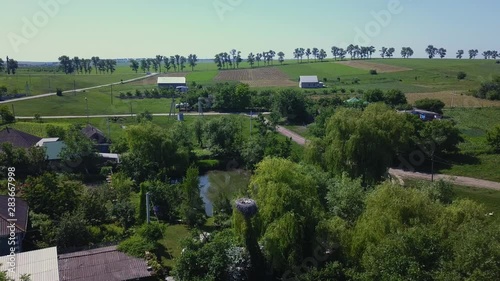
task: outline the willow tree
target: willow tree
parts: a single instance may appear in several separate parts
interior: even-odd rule
[[[263,246],[265,257],[274,270],[280,271],[290,268],[307,256],[312,248],[312,243],[314,239],[316,224],[322,218],[323,210],[318,194],[317,185],[317,179],[309,173],[305,167],[287,160],[278,158],[267,158],[258,164],[250,184],[248,194],[258,203],[259,211],[255,219],[255,233]]]

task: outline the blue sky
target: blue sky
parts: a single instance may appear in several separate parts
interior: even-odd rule
[[[425,56],[425,47],[429,44],[447,49],[450,58],[459,49],[500,50],[500,40],[498,35],[500,0],[483,0],[478,4],[467,1],[437,0],[310,0],[306,1],[290,0],[71,0],[24,0],[20,1],[3,1],[0,22],[0,57],[10,56],[21,61],[55,61],[61,55],[86,57],[97,56],[104,58],[124,58],[196,53],[200,58],[212,58],[215,53],[238,49],[246,56],[250,52],[258,53],[267,50],[283,51],[289,59],[296,47],[324,48],[331,58],[330,47],[335,46],[344,47],[351,43],[375,46],[378,50],[383,46],[396,48],[398,57],[401,46],[409,46],[414,49],[416,58]]]

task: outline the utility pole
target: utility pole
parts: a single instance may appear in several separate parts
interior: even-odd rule
[[[89,119],[89,112],[88,105],[88,101],[87,97],[85,97],[86,105],[87,119],[87,124],[90,124]]]
[[[150,194],[148,191],[146,194],[146,210],[147,222],[149,225],[150,221]]]
[[[251,110],[250,115],[250,138],[252,134],[252,125],[253,113]]]
[[[108,135],[108,142],[112,141],[111,140],[110,127],[110,118],[107,118]]]
[[[434,151],[431,156],[431,182],[433,182],[434,176]]]

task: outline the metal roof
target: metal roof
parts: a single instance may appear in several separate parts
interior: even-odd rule
[[[319,81],[317,76],[300,76],[300,83],[318,83]]]
[[[132,257],[125,254],[117,250],[116,246],[111,246],[90,250],[59,255],[59,272],[61,281],[118,281],[139,279],[151,276],[147,264],[145,260]]]
[[[158,77],[157,83],[160,84],[186,84],[186,78],[184,77]]]
[[[39,250],[32,251],[16,254],[15,259],[15,273],[9,272],[9,256],[4,256],[0,257],[1,269],[3,271],[7,270],[7,275],[17,281],[20,280],[20,276],[23,274],[30,274],[31,280],[38,281],[55,281],[59,280],[59,275],[57,253],[57,247],[52,247]]]
[[[5,195],[0,195],[0,237],[5,236],[9,236],[10,232],[7,226],[10,225],[9,219],[18,219],[15,223],[16,227],[15,233],[26,232],[28,217],[28,210],[29,210],[27,202],[17,197],[15,198],[16,208],[15,217],[10,217],[9,214],[8,208],[7,208],[10,197]]]
[[[28,148],[34,146],[37,142],[41,140],[42,138],[11,128],[8,127],[0,131],[0,143],[9,142],[15,147],[19,147]]]

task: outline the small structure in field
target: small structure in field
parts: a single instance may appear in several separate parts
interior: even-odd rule
[[[421,120],[425,121],[429,121],[442,119],[442,115],[438,113],[430,111],[414,108],[413,110],[409,110],[401,111],[400,112],[409,114],[418,115]]]
[[[170,88],[177,89],[179,88],[177,87],[186,87],[187,85],[186,78],[184,77],[158,77],[157,82],[158,87],[162,89]],[[185,88],[181,88],[179,89],[183,89]]]
[[[319,82],[318,77],[316,76],[300,76],[299,83],[299,87],[302,88],[323,88],[324,86],[322,82]]]

